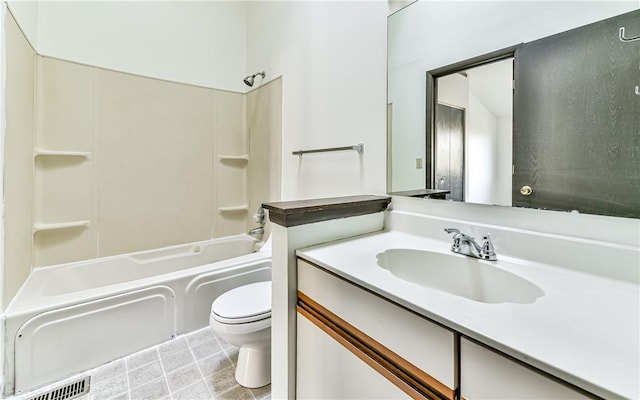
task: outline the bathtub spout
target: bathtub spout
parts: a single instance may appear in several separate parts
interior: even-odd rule
[[[262,227],[257,227],[252,229],[247,233],[250,235],[256,235],[260,234],[260,235],[264,234],[264,228]]]

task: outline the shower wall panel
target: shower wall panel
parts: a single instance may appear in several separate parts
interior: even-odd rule
[[[247,173],[248,154],[244,94],[230,92],[132,75],[45,57],[38,56],[37,87],[36,142],[33,146],[34,159],[30,159],[31,167],[35,166],[33,244],[34,266],[42,266],[191,242],[245,232],[248,226]],[[230,208],[233,212],[219,212]]]
[[[214,154],[214,90],[101,70],[99,74],[99,91],[98,153],[96,158],[98,193],[98,229],[100,233],[98,257],[201,240],[210,238],[212,216],[212,159]]]
[[[247,93],[247,117],[249,144],[251,151],[248,168],[249,212],[254,214],[262,203],[281,200],[282,152],[282,76],[257,89]]]
[[[92,151],[93,142],[92,131],[95,118],[94,105],[95,92],[94,77],[97,73],[96,69],[82,65],[45,57],[37,57],[37,101],[36,120],[37,124],[36,139],[36,147],[45,150],[67,151],[72,150],[88,152]]]
[[[214,237],[222,237],[241,232],[245,232],[248,228],[247,185],[247,164],[249,157],[249,152],[245,117],[246,113],[246,96],[235,93],[222,91],[215,91],[216,106],[214,110],[215,144],[217,155],[213,161],[214,175],[214,181],[213,186],[217,188],[214,192],[215,207],[213,216],[214,220]]]
[[[5,275],[5,304],[13,297],[33,266],[45,266],[142,250],[242,233],[256,225],[247,218],[264,202],[280,200],[281,172],[282,78],[277,79],[246,94],[201,87],[123,73],[38,55],[30,46],[14,22],[7,21],[8,96],[6,204],[7,259]]]
[[[35,53],[22,33],[11,15],[8,11],[5,15],[6,71],[6,84],[5,88],[6,110],[5,152],[4,157],[4,230],[4,267],[2,279],[4,289],[1,310],[5,308],[29,274],[32,261],[31,256],[32,235],[33,161],[33,132]],[[4,3],[0,7],[7,7]]]
[[[85,66],[37,56],[36,93],[34,160],[34,243],[33,262],[35,266],[61,263],[90,258],[94,254],[92,244],[92,160],[91,156],[94,144],[93,122],[95,118],[94,101],[95,95],[94,70]]]

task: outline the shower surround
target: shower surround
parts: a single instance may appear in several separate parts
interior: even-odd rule
[[[6,263],[3,302],[5,308],[34,267],[91,259],[242,233],[253,227],[249,217],[263,201],[278,200],[280,195],[281,78],[262,84],[248,93],[239,93],[150,78],[67,61],[40,55],[30,46],[11,14],[6,12],[7,70],[7,105],[5,211]],[[245,71],[238,71],[240,81]]]
[[[135,75],[40,55],[31,46],[3,2],[6,51],[5,219],[4,223],[5,245],[2,297],[2,370],[5,394],[27,390],[83,368],[88,368],[206,325],[212,300],[225,289],[270,277],[270,262],[264,253],[251,254],[222,250],[223,258],[203,259],[211,246],[220,249],[234,243],[256,242],[244,233],[254,226],[249,217],[263,201],[280,199],[282,78],[258,85],[246,94]],[[185,267],[169,247],[186,243],[184,259],[200,260]],[[150,261],[139,254],[133,258],[121,254],[162,248]]]

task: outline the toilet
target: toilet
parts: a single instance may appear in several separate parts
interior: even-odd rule
[[[239,347],[239,353],[235,373],[235,379],[242,386],[249,388],[255,388],[264,386],[270,383],[271,379],[271,280],[244,285],[228,291],[216,298],[213,302],[210,317],[210,325],[214,333],[229,343]]]

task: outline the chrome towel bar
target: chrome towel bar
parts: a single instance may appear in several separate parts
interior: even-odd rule
[[[309,150],[303,150],[293,151],[291,155],[297,155],[301,157],[304,154],[313,153],[328,152],[339,151],[354,150],[360,154],[364,154],[364,143],[359,143],[359,144],[351,146],[328,148]]]

